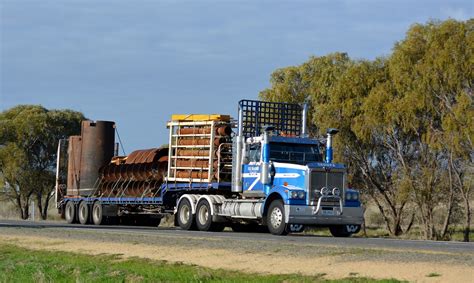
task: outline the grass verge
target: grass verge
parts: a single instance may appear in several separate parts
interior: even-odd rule
[[[136,282],[241,282],[400,282],[393,279],[381,280],[353,277],[337,280],[325,280],[323,274],[316,276],[305,276],[297,274],[283,275],[269,275],[253,274],[224,270],[214,270],[193,265],[179,264],[173,264],[162,261],[155,261],[138,258],[130,258],[124,259],[119,255],[105,255],[93,256],[73,253],[29,250],[12,245],[0,244],[0,282]]]

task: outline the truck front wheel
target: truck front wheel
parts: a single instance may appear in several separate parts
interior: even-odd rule
[[[192,212],[192,207],[190,201],[187,199],[182,199],[178,206],[177,215],[178,223],[181,229],[186,230],[195,230],[196,225]]]
[[[267,215],[267,225],[269,230],[271,234],[276,235],[284,235],[288,234],[286,227],[285,219],[284,214],[284,206],[282,201],[280,200],[274,200],[270,205]]]
[[[77,222],[76,219],[77,219],[76,214],[76,207],[74,203],[75,202],[69,201],[66,203],[65,210],[65,218],[67,222],[67,223],[72,224]]]

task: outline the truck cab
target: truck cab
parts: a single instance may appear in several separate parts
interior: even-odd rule
[[[301,124],[293,121],[279,121],[269,126],[262,126],[260,136],[255,129],[258,125],[254,124],[254,129],[249,131],[247,123],[247,137],[243,125],[239,125],[239,134],[236,138],[238,143],[241,135],[246,137],[240,140],[241,146],[236,145],[237,151],[241,151],[241,165],[233,169],[241,168],[241,177],[236,174],[241,180],[241,192],[243,197],[247,199],[262,199],[261,216],[263,224],[267,226],[271,233],[281,235],[303,226],[322,226],[329,227],[331,232],[335,236],[348,236],[359,231],[363,220],[363,210],[360,203],[358,191],[348,187],[346,167],[342,164],[332,163],[332,137],[338,133],[337,129],[328,129],[327,138],[325,146],[320,140],[308,138],[304,128],[306,117],[304,106],[283,104],[276,108],[274,102],[270,105],[265,102],[253,102],[257,112],[264,113],[270,109],[279,109],[283,112],[290,107],[302,109]],[[239,113],[243,121],[251,119]],[[249,101],[242,101],[240,106],[247,105]],[[282,122],[291,123],[293,127],[288,127]],[[279,113],[281,117],[287,113]],[[247,116],[249,111],[244,109]]]

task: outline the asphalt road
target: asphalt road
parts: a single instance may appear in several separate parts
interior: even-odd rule
[[[0,220],[0,234],[3,227],[30,229],[56,229],[64,231],[80,230],[85,231],[91,231],[98,230],[110,233],[142,235],[159,235],[170,236],[180,238],[202,238],[202,237],[228,240],[251,241],[278,242],[279,244],[288,243],[295,245],[302,244],[300,245],[314,244],[345,247],[364,248],[403,250],[411,251],[413,250],[439,252],[449,252],[474,254],[474,243],[415,240],[407,240],[376,238],[338,238],[322,236],[307,235],[295,234],[287,236],[276,236],[266,233],[255,233],[219,232],[184,231],[178,228],[160,227],[114,226],[99,226],[91,225],[69,224],[62,222],[39,222],[6,220]]]

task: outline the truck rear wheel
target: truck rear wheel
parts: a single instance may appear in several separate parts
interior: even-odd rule
[[[89,206],[85,201],[81,201],[79,205],[78,211],[78,215],[79,221],[81,224],[89,224],[90,222],[90,210]]]
[[[104,224],[104,220],[103,209],[102,204],[98,201],[97,201],[93,203],[92,214],[93,223],[96,225],[100,225]]]
[[[270,205],[267,215],[267,222],[266,222],[269,230],[271,234],[276,235],[284,235],[288,234],[286,227],[285,219],[284,215],[284,206],[282,201],[277,199],[273,201]]]
[[[77,220],[76,213],[76,207],[74,203],[75,202],[69,201],[66,203],[65,210],[65,218],[67,222],[68,223],[70,224],[77,223],[76,218]]]
[[[195,230],[196,226],[192,212],[192,207],[190,202],[188,199],[184,198],[185,199],[182,199],[178,207],[177,215],[178,223],[181,229],[186,230]]]
[[[220,223],[214,222],[212,220],[211,208],[211,204],[206,199],[202,199],[198,204],[196,210],[196,222],[197,228],[201,231],[207,231],[222,232],[225,227],[224,223]]]

